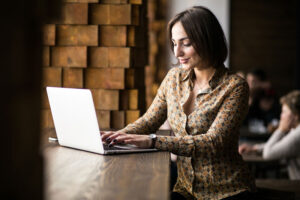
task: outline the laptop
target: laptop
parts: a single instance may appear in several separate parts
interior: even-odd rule
[[[101,154],[115,154],[124,153],[147,152],[157,151],[157,149],[141,149],[134,145],[115,145],[111,147],[102,142],[97,117],[91,92],[89,89],[80,89],[56,87],[48,87],[46,88],[50,106],[58,141],[58,143],[62,146],[68,147],[91,152]]]

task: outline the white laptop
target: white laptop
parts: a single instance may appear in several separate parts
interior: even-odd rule
[[[46,87],[47,92],[54,123],[59,145],[74,148],[91,152],[102,154],[133,153],[131,152],[144,152],[157,151],[157,149],[141,149],[133,145],[114,145],[113,147],[109,147],[102,142],[97,118],[91,91],[88,89],[79,89],[55,87]]]

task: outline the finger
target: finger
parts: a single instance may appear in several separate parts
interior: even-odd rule
[[[126,143],[123,141],[127,140],[132,139],[133,135],[126,134],[122,134],[118,136],[114,139],[115,140],[112,142],[116,143],[120,143],[118,144]]]
[[[102,141],[106,141],[107,139],[108,138],[116,132],[109,131],[107,132],[105,132],[101,135]]]
[[[115,132],[115,133],[109,136],[106,140],[108,143],[109,141],[111,145],[112,143],[112,145],[116,143],[117,143],[117,142],[116,138],[121,135],[125,135],[125,133],[121,132]]]

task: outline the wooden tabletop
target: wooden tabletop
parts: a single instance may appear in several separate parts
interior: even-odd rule
[[[105,156],[88,152],[62,147],[57,144],[52,144],[44,149],[45,165],[45,199],[49,200],[88,199],[114,200],[123,199],[139,200],[156,199],[164,200],[169,198],[169,164],[170,160],[168,152],[137,153],[133,154],[125,154]]]
[[[258,188],[262,188],[269,189],[274,192],[275,191],[279,191],[292,193],[294,197],[292,198],[298,200],[300,199],[300,180],[279,179],[257,179],[256,181],[256,185]],[[282,199],[286,199],[288,198],[284,198]],[[278,193],[275,194],[278,195]]]

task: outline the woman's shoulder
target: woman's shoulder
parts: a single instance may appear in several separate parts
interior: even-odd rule
[[[166,77],[169,79],[172,78],[170,79],[175,79],[186,76],[188,73],[188,71],[183,69],[184,68],[177,66],[173,66],[175,67],[170,68],[168,72],[167,73]]]
[[[243,86],[248,88],[248,84],[246,80],[242,77],[236,73],[230,70],[228,70],[227,75],[227,82],[228,80],[230,84],[238,86],[243,85]]]

